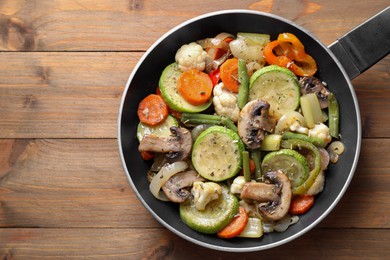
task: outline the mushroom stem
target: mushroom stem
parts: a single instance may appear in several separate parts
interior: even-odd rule
[[[261,182],[248,182],[244,184],[241,194],[241,199],[250,200],[254,200],[258,202],[279,201],[280,198],[278,194],[279,194],[281,189],[276,185],[263,183]]]
[[[182,160],[186,159],[189,155],[191,151],[192,145],[192,140],[191,133],[185,128],[173,126],[170,129],[172,134],[171,137],[162,137],[152,134],[144,136],[140,143],[138,148],[139,152],[148,151],[160,153],[166,153],[166,157],[169,162],[173,162]]]
[[[267,204],[259,204],[259,210],[264,217],[270,220],[276,221],[284,217],[288,212],[290,205],[292,197],[292,193],[290,180],[288,178],[282,171],[279,170],[274,172],[269,172],[264,175],[265,179],[269,181],[277,186],[281,188],[280,195],[280,199],[278,200],[269,201]]]

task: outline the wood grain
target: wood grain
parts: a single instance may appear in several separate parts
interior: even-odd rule
[[[54,259],[92,259],[96,258],[113,259],[222,259],[242,259],[244,254],[209,250],[193,244],[182,239],[165,229],[156,228],[146,229],[101,229],[55,229],[0,229],[0,259]],[[390,233],[385,230],[375,230],[369,229],[363,230],[321,229],[317,228],[287,244],[267,250],[258,252],[245,253],[244,259],[307,259],[314,256],[318,259],[383,259],[382,257],[390,253],[388,242],[390,238]]]
[[[116,138],[117,116],[120,100],[129,75],[143,53],[123,52],[44,52],[30,53],[27,57],[24,52],[9,53],[0,51],[0,60],[7,60],[7,63],[0,63],[0,138]],[[359,100],[362,117],[364,137],[390,137],[390,127],[383,127],[383,122],[390,122],[390,57],[386,57],[372,68],[361,75],[353,81]]]
[[[370,1],[362,0],[351,1],[291,0],[194,1],[132,0],[0,0],[0,259],[252,259],[386,259],[390,253],[390,221],[390,162],[388,158],[390,143],[390,56],[384,59],[360,76],[353,80],[360,106],[363,125],[363,143],[358,167],[350,186],[338,205],[317,227],[297,239],[279,247],[260,252],[242,254],[221,252],[204,248],[186,241],[161,226],[146,210],[131,189],[119,159],[116,136],[117,114],[122,93],[132,69],[146,50],[162,35],[185,20],[209,12],[227,9],[245,9],[262,11],[282,16],[309,30],[322,42],[327,45],[389,5],[387,0]]]
[[[158,225],[140,203],[129,186],[118,156],[116,140],[110,139],[106,140],[98,139],[45,139],[17,140],[8,139],[0,141],[0,160],[1,164],[0,173],[0,227],[154,227]],[[390,140],[365,139],[362,146],[361,159],[355,176],[347,192],[337,207],[321,225],[322,227],[341,228],[390,228],[390,192],[388,188],[390,184],[390,164],[385,151],[390,144]]]
[[[356,8],[351,8],[350,1],[332,1],[326,5],[320,1],[280,0],[264,0],[256,1],[244,0],[240,1],[220,0],[217,4],[204,0],[183,2],[179,0],[171,0],[168,4],[160,0],[145,1],[141,0],[114,0],[110,1],[102,0],[87,0],[69,1],[57,0],[51,1],[29,0],[16,0],[12,1],[1,1],[0,10],[0,50],[17,51],[60,51],[91,50],[95,51],[120,50],[145,50],[158,38],[175,26],[195,16],[223,9],[248,9],[269,12],[282,16],[304,26],[326,44],[329,44],[348,31],[386,7],[386,1],[374,1],[367,5],[365,0],[354,0],[354,6],[359,8],[359,15],[356,15]]]
[[[31,53],[27,56],[23,52],[11,53],[0,52],[0,60],[7,60],[7,63],[0,62],[0,138],[83,138],[116,137],[117,116],[122,92],[133,67],[140,57],[141,53],[106,53],[102,52],[94,53],[69,53],[59,52]]]

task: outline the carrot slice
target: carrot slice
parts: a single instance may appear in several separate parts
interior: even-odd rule
[[[149,151],[143,151],[140,153],[142,158],[145,160],[152,160],[154,157],[154,153]]]
[[[239,207],[239,214],[235,216],[233,220],[223,229],[216,234],[221,238],[232,238],[240,234],[245,228],[248,222],[248,215],[246,211],[243,207]]]
[[[291,203],[289,211],[291,214],[296,215],[303,214],[307,212],[313,205],[315,200],[313,195],[303,194],[305,195],[300,195],[294,198]]]
[[[142,100],[139,104],[137,112],[139,118],[142,123],[153,126],[158,124],[162,122],[167,118],[168,114],[168,107],[164,100],[163,101],[162,97],[156,94],[150,94]]]
[[[179,94],[183,96],[186,101],[193,105],[201,105],[205,103],[210,99],[212,92],[213,86],[212,82],[210,78],[207,74],[196,69],[192,69],[184,72],[181,76],[178,81],[178,86],[177,84]]]
[[[238,79],[238,59],[236,58],[232,58],[227,60],[220,66],[220,77],[225,87],[231,91],[235,93],[238,93],[239,84]]]

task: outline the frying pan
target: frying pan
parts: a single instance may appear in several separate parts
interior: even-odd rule
[[[357,76],[388,54],[390,50],[390,8],[387,8],[360,26],[345,35],[327,48],[308,31],[288,20],[272,14],[246,10],[227,10],[210,13],[188,20],[169,31],[153,44],[143,56],[133,70],[126,85],[120,105],[118,121],[118,141],[120,155],[126,175],[132,188],[146,209],[165,227],[186,240],[205,247],[221,251],[240,252],[258,251],[278,246],[293,240],[307,232],[324,219],[339,201],[345,192],[354,174],[360,152],[361,140],[361,122],[358,102],[350,79]],[[317,195],[316,202],[312,209],[306,214],[301,216],[298,223],[289,227],[285,232],[265,234],[261,239],[239,238],[224,240],[214,235],[205,235],[192,230],[180,220],[178,204],[156,200],[149,190],[149,185],[146,174],[151,165],[140,157],[138,150],[138,141],[136,137],[136,129],[139,121],[136,113],[139,102],[147,95],[154,92],[158,84],[159,78],[164,68],[174,61],[175,53],[181,45],[201,39],[215,36],[221,32],[228,32],[232,34],[239,32],[246,32],[267,33],[271,35],[271,39],[275,39],[279,33],[290,32],[296,35],[303,43],[307,52],[316,59],[318,69],[316,76],[327,83],[330,90],[334,92],[340,103],[340,130],[346,149],[338,163],[330,166],[326,178],[326,184],[323,192]]]

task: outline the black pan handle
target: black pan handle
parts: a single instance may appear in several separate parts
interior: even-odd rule
[[[376,63],[390,53],[390,6],[385,9],[362,24],[340,38],[329,46],[330,50],[334,53],[346,71],[350,79],[352,79],[359,75]]]

